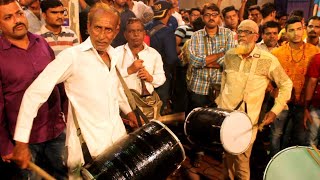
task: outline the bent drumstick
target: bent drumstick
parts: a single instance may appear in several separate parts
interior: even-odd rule
[[[38,174],[43,178],[47,180],[56,180],[56,179],[41,168],[35,164],[31,162],[29,162],[28,165],[29,168],[34,171]]]

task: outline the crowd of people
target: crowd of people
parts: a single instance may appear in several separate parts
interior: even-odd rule
[[[188,9],[179,9],[179,0],[144,1],[124,0],[79,0],[80,12],[79,16],[80,36],[67,27],[63,27],[66,9],[60,0],[0,0],[0,152],[3,166],[10,166],[12,173],[8,173],[8,178],[35,179],[37,175],[26,168],[31,160],[58,179],[79,178],[81,166],[86,162],[86,153],[95,158],[127,133],[123,118],[128,119],[128,125],[134,128],[138,127],[138,118],[132,107],[118,76],[122,76],[128,87],[134,90],[144,98],[156,94],[162,102],[156,111],[163,115],[184,112],[186,116],[196,107],[209,107],[243,111],[248,115],[253,126],[253,135],[250,145],[246,151],[237,155],[224,151],[224,178],[250,180],[250,157],[253,144],[256,138],[258,124],[271,125],[270,140],[270,153],[271,157],[283,149],[293,145],[309,146],[318,145],[320,118],[320,84],[318,80],[320,76],[320,18],[316,13],[305,21],[303,10],[294,10],[289,14],[277,11],[274,3],[266,3],[261,6],[256,5],[246,6],[247,0],[241,0],[241,5],[238,9],[232,5],[220,9],[223,0]],[[204,152],[200,147],[193,147],[192,166],[199,167]],[[81,146],[80,130],[89,152],[84,152]]]

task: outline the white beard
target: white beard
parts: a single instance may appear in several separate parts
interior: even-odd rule
[[[235,49],[235,53],[241,55],[252,53],[251,52],[255,44],[253,43],[249,43],[243,44],[245,43],[240,42]]]

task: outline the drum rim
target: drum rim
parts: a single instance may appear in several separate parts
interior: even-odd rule
[[[284,152],[290,150],[290,149],[299,148],[303,148],[314,149],[308,146],[297,146],[299,145],[295,146],[288,147],[284,149],[283,149],[274,155],[269,161],[264,171],[263,180],[266,180],[266,173],[270,166],[271,166],[271,161],[272,163],[274,159]]]
[[[238,155],[244,153],[247,149],[248,151],[248,149],[252,143],[251,144],[251,140],[253,136],[254,130],[253,132],[253,127],[252,122],[250,118],[246,113],[242,111],[234,110],[234,111],[228,114],[224,120],[225,120],[230,117],[231,114],[238,113],[244,114],[248,118],[252,128],[251,130],[251,134],[250,141],[248,145],[245,149],[245,150],[238,153],[235,153],[230,151],[226,148],[225,144],[222,140],[223,138],[223,134],[222,134],[224,126],[224,122],[222,122],[220,130],[220,140],[223,147],[225,151],[226,151],[231,154],[236,155]]]
[[[198,111],[200,108],[200,110],[205,108],[201,107],[197,107],[193,109],[187,116],[184,123],[184,133],[186,136],[188,140],[191,144],[196,144],[196,143],[192,141],[189,137],[191,136],[189,134],[188,136],[187,129],[187,120],[188,120],[190,115],[193,114],[194,111]]]
[[[151,120],[149,121],[151,122],[153,122],[157,123],[167,130],[173,137],[178,143],[178,146],[179,144],[181,151],[182,149],[183,160],[182,160],[183,162],[186,158],[186,156],[184,148],[181,142],[178,138],[166,125],[161,122],[157,120],[153,120],[155,119]]]

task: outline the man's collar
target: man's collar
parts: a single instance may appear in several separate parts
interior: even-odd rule
[[[35,43],[39,41],[39,36],[36,35],[29,32],[27,34],[29,41],[29,46],[27,47],[30,47],[34,45]],[[3,44],[2,48],[5,50],[8,49],[10,49],[13,45],[9,40],[2,35],[1,37]]]
[[[96,51],[96,50],[93,45],[91,41],[90,36],[84,41],[84,42],[80,44],[80,50],[84,52],[89,50],[91,49],[95,51]],[[109,45],[106,50],[107,53],[108,51],[108,54],[113,53],[114,49],[111,45]]]
[[[217,26],[217,31],[215,35],[213,36],[219,35],[221,30],[221,27]],[[206,30],[206,27],[204,27],[203,31],[204,29],[204,33],[203,36],[207,36],[210,37]]]
[[[54,33],[45,27],[47,26],[45,24],[41,26],[41,34],[50,33]],[[67,32],[67,28],[63,26],[61,26],[61,32],[58,34],[65,33]]]

